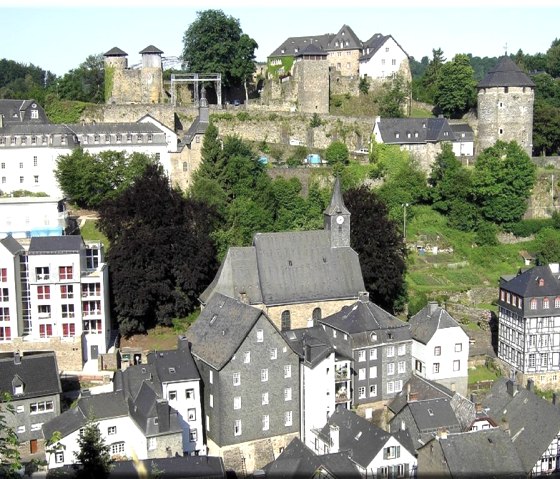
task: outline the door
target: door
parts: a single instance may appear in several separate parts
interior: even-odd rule
[[[98,359],[98,346],[96,345],[91,345],[90,348],[90,359],[94,360]]]
[[[31,440],[30,441],[30,452],[31,454],[35,454],[37,451],[37,439],[33,439]]]

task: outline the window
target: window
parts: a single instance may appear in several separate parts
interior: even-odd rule
[[[394,348],[394,346],[387,346],[386,350],[387,354],[387,357],[394,357],[395,353]]]
[[[277,359],[277,348],[274,348],[270,350],[270,359],[273,360]]]
[[[155,450],[157,447],[157,438],[155,437],[151,437],[149,438],[148,439],[148,450]]]
[[[247,364],[250,363],[251,355],[250,351],[246,351],[244,354],[244,360],[243,362]]]
[[[360,368],[358,372],[358,380],[365,380],[366,378],[366,368]]]
[[[359,351],[358,352],[358,361],[361,362],[366,361],[366,352],[365,350],[361,350]]]
[[[182,165],[183,172],[189,171],[188,170],[188,164],[187,162],[183,162]]]
[[[402,391],[403,381],[401,380],[396,380],[394,383],[394,391],[397,393],[401,391]]]
[[[262,430],[265,431],[269,430],[269,415],[263,415],[262,420]]]
[[[548,353],[542,353],[541,356],[541,366],[546,368],[547,366],[548,368]]]
[[[38,175],[34,175],[34,183],[37,184],[39,183],[39,177]]]
[[[142,138],[143,139],[141,134],[137,134],[137,142],[140,142],[138,143],[142,142]]]
[[[556,308],[560,308],[560,297],[556,297],[555,299],[554,306]]]
[[[9,289],[7,288],[0,288],[0,302],[7,301],[9,301]]]
[[[25,407],[22,405],[18,405],[16,408],[16,413],[24,413],[25,411]]]
[[[213,384],[213,372],[211,369],[209,372],[209,383],[212,384]]]
[[[382,65],[385,65],[386,61],[385,59],[382,59],[381,62]]]
[[[209,431],[210,431],[210,424],[209,417],[210,416],[206,415],[205,426],[206,426],[206,430]]]
[[[169,400],[176,400],[177,398],[177,391],[173,390],[171,390],[168,392],[168,396]]]
[[[461,352],[462,350],[462,343],[455,343],[455,352]]]
[[[395,373],[395,364],[393,363],[388,363],[387,366],[387,375],[394,375]]]
[[[264,340],[264,333],[262,329],[258,329],[256,332],[257,342],[263,342]]]
[[[0,341],[6,341],[11,339],[11,328],[9,327],[0,327]],[[0,308],[0,314],[2,313],[2,309],[8,310],[8,308]],[[1,315],[0,318],[1,320]]]
[[[292,426],[292,411],[286,411],[284,415],[284,422],[285,426]]]
[[[66,299],[72,299],[74,296],[73,289],[73,285],[60,285],[61,298]]]
[[[416,360],[415,363],[415,370],[419,372],[422,372],[423,368],[422,366],[422,362],[418,360]]]
[[[49,267],[37,267],[36,270],[36,277],[38,281],[45,280],[49,280],[50,275],[49,272]]]
[[[406,372],[406,362],[404,361],[399,361],[398,364],[398,373],[401,374]]]
[[[37,305],[38,313],[39,318],[50,318],[51,316],[51,306],[49,305]]]
[[[209,394],[209,405],[212,409],[214,407],[213,394]]]
[[[370,397],[374,397],[377,396],[377,385],[370,385],[369,390],[369,395]]]
[[[284,368],[284,378],[290,378],[291,376],[291,365],[285,365]]]
[[[126,136],[127,142],[132,142],[132,134],[130,133],[129,132]]]
[[[387,393],[390,394],[394,393],[394,382],[392,381],[388,381],[387,384]]]
[[[369,377],[370,379],[377,378],[377,366],[371,366],[369,372]]]
[[[31,118],[34,119],[38,119],[39,117],[38,110],[31,110]]]
[[[282,312],[281,317],[281,329],[282,331],[286,331],[291,329],[291,315],[289,310],[286,310]]]
[[[233,385],[235,386],[239,386],[240,384],[240,373],[238,372],[234,373],[233,374]]]
[[[242,425],[241,420],[235,420],[234,425],[234,436],[240,436],[242,433]]]
[[[384,459],[395,459],[400,457],[400,446],[389,446],[391,447],[384,448]]]
[[[392,59],[392,65],[395,66],[396,64],[396,59]]]
[[[262,399],[261,404],[264,405],[268,405],[269,403],[269,393],[267,392],[263,393],[262,394]]]
[[[358,390],[358,398],[361,399],[365,398],[366,396],[366,388],[364,387],[359,387]]]
[[[261,369],[261,382],[265,382],[268,381],[268,369],[264,368],[266,369]]]
[[[33,156],[33,166],[36,167],[38,166],[38,158],[37,156]]]
[[[55,454],[55,463],[64,463],[64,452],[62,451],[56,451]]]
[[[0,268],[0,282],[7,282],[7,268]]]
[[[453,371],[460,371],[460,360],[454,360],[453,363]]]
[[[369,359],[372,360],[377,360],[377,350],[376,348],[374,349],[370,349],[369,354]]]
[[[242,409],[241,408],[241,397],[239,396],[235,397],[234,398],[234,407],[233,405],[234,410]]]
[[[433,373],[438,374],[440,370],[440,364],[438,363],[433,363]]]
[[[434,347],[434,356],[440,356],[441,354],[441,346],[438,346]]]
[[[117,429],[116,426],[109,426],[107,430],[107,434],[110,435],[115,435],[117,433]]]
[[[195,421],[196,419],[196,409],[194,408],[189,408],[188,411],[188,421]]]
[[[98,249],[96,248],[87,248],[86,251],[86,268],[89,269],[96,269],[99,265],[99,256],[100,254]]]
[[[195,393],[194,389],[186,389],[185,391],[185,395],[186,399],[195,399]]]
[[[148,134],[148,141],[150,144],[153,140],[153,136],[152,134]]]
[[[117,142],[121,142],[122,140],[122,136],[121,134],[117,134],[116,136],[116,140]]]
[[[62,280],[67,280],[72,279],[73,274],[72,273],[72,266],[62,266],[60,267],[59,268],[59,279]]]
[[[398,350],[397,354],[400,356],[401,356],[406,354],[406,344],[402,344],[398,345]]]
[[[30,403],[30,414],[41,414],[46,412],[50,412],[54,411],[54,404],[52,400],[48,400],[46,401],[41,401],[33,403]]]
[[[65,337],[74,337],[75,335],[75,324],[73,323],[62,323],[62,329],[63,333],[62,336]]]
[[[62,304],[61,307],[62,318],[73,318],[75,317],[74,308],[74,304]]]
[[[292,388],[290,387],[286,388],[284,388],[284,399],[285,401],[289,401],[292,400]]]
[[[6,177],[2,177],[2,184],[5,184],[6,182]]]
[[[189,438],[190,442],[196,442],[197,440],[197,429],[193,428],[191,428],[189,432]]]

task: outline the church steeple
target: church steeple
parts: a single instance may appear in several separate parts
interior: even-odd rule
[[[350,247],[350,213],[344,203],[340,187],[340,179],[336,177],[330,204],[324,212],[324,226],[325,230],[330,232],[331,247]]]

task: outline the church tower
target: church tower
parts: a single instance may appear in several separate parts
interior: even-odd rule
[[[350,213],[344,204],[343,198],[341,193],[340,184],[340,179],[336,177],[330,204],[324,212],[324,226],[325,230],[330,232],[331,247],[350,247]]]
[[[498,62],[477,85],[478,119],[477,154],[483,150],[494,145],[498,139],[506,142],[515,141],[526,151],[528,155],[532,157],[533,111],[535,83],[508,57],[504,56]]]

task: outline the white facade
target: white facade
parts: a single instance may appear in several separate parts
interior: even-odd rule
[[[401,69],[401,65],[406,67],[405,71],[409,72],[408,63],[408,56],[391,36],[385,42],[373,56],[366,61],[364,60],[360,61],[359,70],[360,77],[368,76],[369,78],[380,79],[392,78]],[[367,50],[363,54],[368,55]]]
[[[382,448],[366,468],[359,466],[358,468],[364,477],[376,477],[378,470],[381,470],[381,477],[415,477],[415,473],[417,466],[417,458],[412,454],[394,437],[390,437]]]
[[[4,245],[4,241],[0,240],[0,342],[8,342],[18,335],[18,319],[20,316],[20,295],[18,286],[20,275],[20,255],[15,255]]]
[[[66,210],[59,211],[60,198],[42,197],[24,197],[16,198],[9,197],[5,198],[0,198],[0,237],[6,235],[10,235],[16,238],[24,238],[32,236],[58,236],[63,234],[66,226],[67,214]]]
[[[163,398],[168,400],[170,406],[175,409],[178,413],[179,424],[183,430],[183,451],[190,454],[194,452],[203,450],[204,444],[203,437],[204,435],[203,428],[201,402],[200,380],[190,380],[186,381],[162,382],[162,394]]]
[[[300,388],[301,394],[301,417],[302,423],[301,428],[302,442],[313,450],[315,437],[311,432],[312,429],[321,428],[335,409],[335,354],[333,352],[312,368],[304,362],[300,363],[301,372],[300,376],[301,384]]]
[[[456,141],[452,142],[452,150],[456,157],[467,156],[474,156],[474,141],[463,138],[456,134]]]

